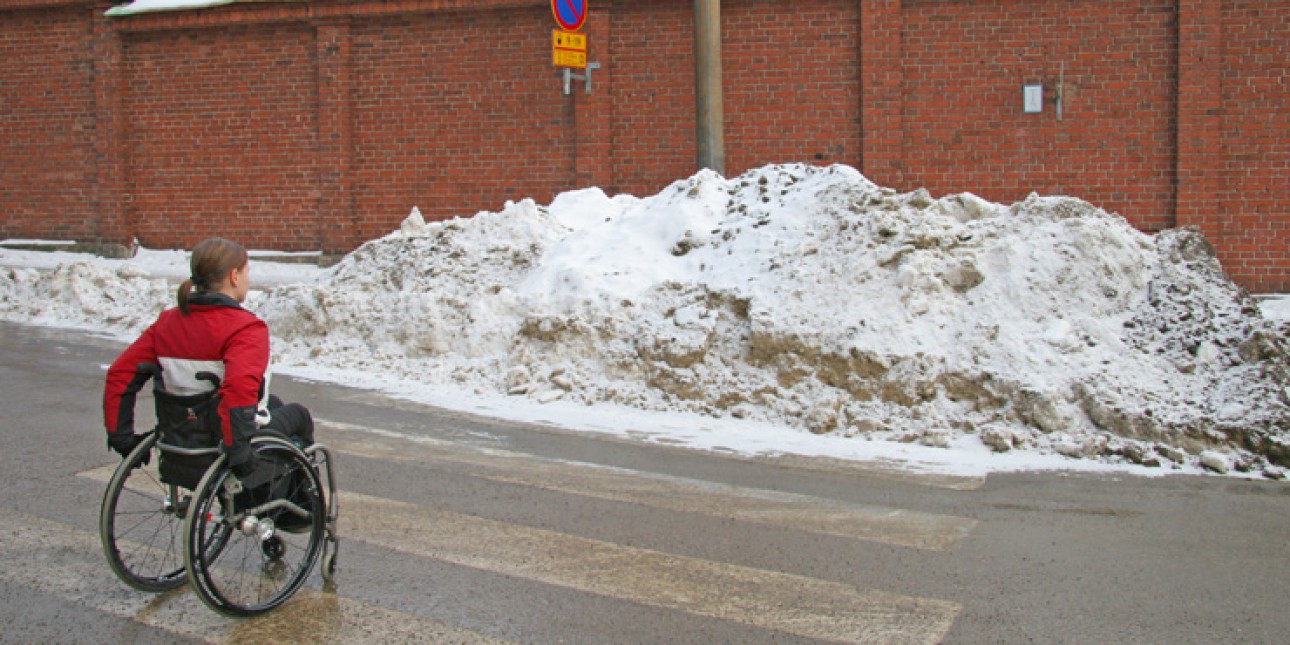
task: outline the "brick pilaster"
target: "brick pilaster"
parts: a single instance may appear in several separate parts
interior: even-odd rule
[[[116,254],[131,249],[134,235],[127,211],[127,157],[126,146],[128,121],[125,114],[128,107],[125,95],[124,49],[121,36],[104,12],[114,4],[110,2],[89,3],[91,31],[88,53],[94,99],[93,178],[90,188],[96,220],[95,242],[106,254]]]
[[[860,0],[860,12],[861,120],[861,170],[868,178],[881,185],[901,187],[903,183],[903,101],[902,0]]]
[[[318,119],[317,151],[316,165],[319,183],[318,213],[322,251],[326,254],[339,254],[347,252],[362,242],[352,192],[353,121],[352,116],[352,75],[350,26],[347,19],[329,19],[316,24]]]
[[[1221,166],[1224,157],[1221,77],[1223,61],[1222,4],[1216,0],[1178,0],[1178,23],[1177,180],[1176,219],[1179,226],[1197,225],[1212,240],[1217,241],[1227,233],[1227,218],[1223,216],[1219,195]]]

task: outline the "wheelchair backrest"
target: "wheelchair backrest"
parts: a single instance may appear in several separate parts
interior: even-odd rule
[[[159,470],[163,481],[191,489],[196,487],[202,476],[218,456],[223,436],[218,410],[219,402],[218,388],[220,381],[218,375],[208,372],[196,373],[196,382],[208,384],[208,389],[201,391],[189,385],[184,388],[189,393],[177,394],[167,389],[166,370],[152,364],[139,364],[138,371],[150,373],[154,382],[153,392],[156,417],[157,448],[161,451]]]

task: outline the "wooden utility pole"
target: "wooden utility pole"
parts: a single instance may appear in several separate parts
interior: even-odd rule
[[[720,0],[695,0],[695,31],[697,160],[699,168],[708,168],[725,175],[725,151],[724,146]]]

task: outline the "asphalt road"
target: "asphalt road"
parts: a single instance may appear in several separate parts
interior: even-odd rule
[[[886,468],[809,459],[743,458],[593,436],[439,410],[344,387],[274,377],[275,393],[310,406],[319,422],[319,439],[335,450],[341,494],[341,556],[334,584],[316,574],[288,605],[255,620],[232,620],[214,615],[187,589],[156,596],[131,590],[115,580],[101,553],[96,529],[99,500],[116,458],[106,450],[99,419],[102,371],[121,346],[84,334],[0,323],[0,400],[5,414],[0,440],[0,642],[109,643],[239,642],[786,643],[828,642],[903,643],[1276,643],[1290,635],[1290,612],[1285,611],[1290,565],[1290,483],[1193,476],[1148,478],[1050,473],[963,478],[911,475]]]

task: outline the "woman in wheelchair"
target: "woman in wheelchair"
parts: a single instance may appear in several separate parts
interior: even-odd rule
[[[192,249],[191,278],[179,286],[177,307],[166,310],[108,368],[103,403],[109,447],[123,456],[105,492],[100,514],[100,534],[110,567],[128,586],[157,593],[191,582],[203,602],[217,611],[236,617],[267,612],[287,600],[305,581],[321,557],[324,577],[330,579],[336,563],[336,490],[329,450],[313,441],[313,421],[307,408],[268,396],[269,333],[265,322],[241,307],[249,288],[249,256],[241,246],[224,239],[207,239]],[[136,436],[134,429],[135,396],[151,379],[157,423],[155,431]],[[156,467],[148,466],[155,451]]]
[[[134,433],[133,422],[135,395],[152,375],[140,369],[144,365],[160,367],[159,391],[182,398],[214,392],[222,448],[235,475],[246,478],[256,469],[256,456],[249,443],[252,437],[267,430],[292,438],[302,448],[313,444],[313,422],[309,412],[302,404],[285,404],[268,394],[269,333],[267,325],[254,314],[241,307],[249,290],[250,270],[248,253],[242,246],[226,239],[210,238],[195,246],[190,259],[191,277],[179,286],[176,307],[163,311],[155,322],[113,362],[107,373],[103,405],[109,448],[126,457],[144,437]]]

